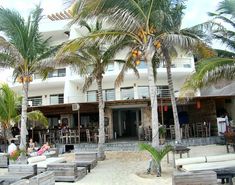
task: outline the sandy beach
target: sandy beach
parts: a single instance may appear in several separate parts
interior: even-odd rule
[[[70,184],[79,185],[157,185],[172,185],[172,173],[174,169],[172,161],[172,153],[169,157],[171,162],[168,164],[165,156],[162,162],[162,177],[157,177],[154,175],[150,175],[145,172],[148,166],[148,160],[150,159],[150,155],[145,152],[110,152],[106,152],[106,160],[102,161],[99,161],[97,166],[89,173],[82,179],[74,183],[56,182],[55,185],[72,185]],[[208,145],[206,146],[202,146],[190,147],[190,157],[202,156],[209,155],[213,155],[226,154],[226,150],[225,146],[219,145]],[[61,155],[66,158],[67,162],[73,161],[75,156],[74,153],[68,153]],[[7,168],[2,168],[4,169],[0,169],[0,174],[3,174],[7,172]],[[187,157],[185,153],[182,157]],[[175,158],[179,158],[178,154]]]
[[[147,175],[146,172],[150,155],[145,152],[106,152],[106,160],[98,162],[98,165],[87,175],[82,179],[72,184],[83,185],[144,185],[172,185],[172,174],[173,170],[172,158],[172,154],[170,154],[170,162],[168,165],[166,158],[166,156],[162,162],[162,177],[157,177],[153,175]],[[190,147],[190,157],[209,155],[225,154],[226,152],[225,146],[217,145],[208,145],[206,146],[202,146]],[[67,160],[70,161],[74,160],[74,153],[64,154]],[[57,182],[56,185],[72,185],[69,183]],[[185,155],[182,157],[186,157],[186,153]],[[176,158],[179,158],[178,154]]]

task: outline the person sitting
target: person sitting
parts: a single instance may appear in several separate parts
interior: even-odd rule
[[[37,152],[37,155],[41,155],[48,150],[49,150],[50,147],[47,141]]]
[[[31,153],[34,151],[35,147],[35,142],[34,144],[32,137],[29,142],[29,146],[27,150],[29,155]]]
[[[15,145],[14,140],[11,140],[11,143],[8,147],[8,154],[10,154],[17,150],[17,146]]]

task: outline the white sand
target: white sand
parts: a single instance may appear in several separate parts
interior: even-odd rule
[[[148,164],[148,160],[150,157],[148,153],[144,152],[106,152],[107,157],[105,161],[98,162],[98,166],[91,170],[91,172],[82,179],[72,184],[83,185],[172,185],[172,176],[173,169],[172,160],[172,156],[170,153],[170,164],[167,164],[165,157],[162,162],[162,177],[157,177],[153,175],[149,175],[145,174]],[[226,150],[225,146],[215,145],[209,145],[207,146],[203,146],[191,147],[190,155],[191,157],[198,156],[212,155],[225,154]],[[65,154],[68,160],[69,161],[74,159],[74,154]],[[59,182],[55,185],[71,185],[71,183],[65,183],[61,182],[60,184]],[[183,157],[187,157],[185,153]],[[176,158],[179,158],[178,154]]]
[[[172,154],[170,154],[170,163],[168,164],[165,157],[162,162],[162,177],[157,177],[153,175],[147,175],[146,170],[148,166],[148,159],[150,159],[150,155],[145,152],[106,152],[106,161],[99,161],[97,166],[88,173],[84,178],[80,180],[75,183],[71,183],[57,182],[56,185],[72,185],[70,184],[79,185],[172,185],[172,174],[173,170],[172,159]],[[210,155],[214,155],[225,154],[226,150],[225,146],[217,145],[209,145],[205,146],[190,147],[190,157]],[[64,154],[68,162],[74,160],[74,154]],[[7,168],[2,168],[0,171],[0,175],[7,172]],[[186,157],[185,153],[182,157]],[[175,158],[179,158],[178,154]]]

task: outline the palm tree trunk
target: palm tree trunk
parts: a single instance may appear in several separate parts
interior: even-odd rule
[[[7,149],[7,143],[6,130],[7,129],[5,124],[1,125],[3,126],[3,130],[4,144],[4,149],[5,147],[4,152],[8,152]]]
[[[169,88],[171,100],[173,113],[175,128],[175,134],[177,143],[181,143],[181,137],[179,121],[178,117],[178,113],[177,109],[175,96],[174,93],[174,89],[172,77],[171,68],[171,58],[166,48],[163,47],[162,51],[166,61],[167,75],[167,77]]]
[[[104,146],[105,140],[105,136],[104,119],[104,104],[102,90],[102,78],[101,76],[98,80],[97,78],[98,93],[99,109],[99,133],[98,150],[98,158],[99,160],[103,160],[105,159]]]
[[[24,82],[22,85],[23,85],[23,93],[22,102],[21,119],[21,128],[20,137],[21,135],[20,148],[22,150],[26,150],[26,135],[28,135],[27,126],[26,128],[27,117],[27,113],[28,97],[28,90],[29,84],[28,82]]]
[[[157,98],[157,87],[154,78],[153,68],[152,61],[155,51],[155,49],[152,42],[152,38],[150,38],[145,50],[145,59],[147,63],[148,69],[148,78],[150,94],[151,108],[152,126],[152,146],[155,148],[159,148],[159,134],[158,129],[159,131],[158,118],[158,112],[157,105],[158,107]]]

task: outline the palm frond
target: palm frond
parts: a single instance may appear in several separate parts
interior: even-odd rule
[[[205,59],[200,61],[196,67],[196,72],[189,78],[187,80],[184,88],[191,88],[195,90],[202,87],[210,85],[217,82],[218,80],[223,79],[231,80],[235,78],[235,59],[227,58],[208,58],[210,59]]]
[[[46,117],[45,117],[41,111],[36,110],[36,111],[27,112],[29,113],[27,114],[28,120],[32,121],[36,121],[36,122],[41,124],[45,127],[49,126],[48,125],[48,121]]]
[[[159,150],[146,143],[140,143],[139,146],[140,150],[145,150],[149,152],[152,156],[154,160],[158,163],[161,162],[161,161],[168,152],[172,151],[172,149],[173,149],[171,145],[166,145],[161,149],[159,149]]]

